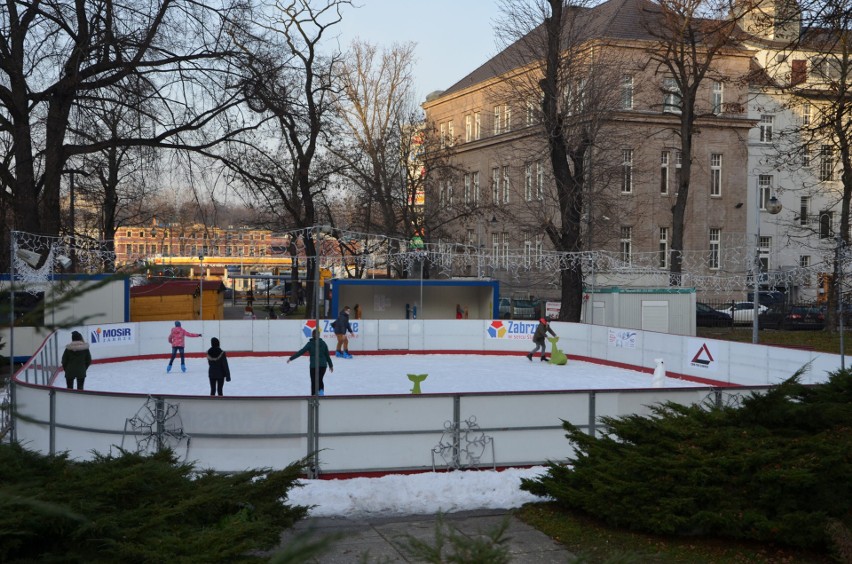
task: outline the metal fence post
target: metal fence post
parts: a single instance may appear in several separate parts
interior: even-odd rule
[[[589,432],[590,436],[595,437],[596,435],[596,392],[589,392]]]
[[[56,391],[52,387],[49,392],[49,452],[52,457],[56,452],[56,438],[55,434],[56,428]]]
[[[156,428],[157,450],[159,453],[164,447],[163,436],[165,432],[165,411],[164,398],[160,397],[156,397]]]
[[[453,444],[452,459],[454,468],[460,468],[460,396],[456,395],[453,398]]]

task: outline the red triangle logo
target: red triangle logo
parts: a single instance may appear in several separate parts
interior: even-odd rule
[[[693,358],[691,362],[694,364],[699,364],[705,366],[709,365],[714,360],[705,342],[699,349],[696,354]]]

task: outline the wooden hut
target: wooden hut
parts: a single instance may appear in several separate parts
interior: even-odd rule
[[[196,320],[200,318],[200,309],[203,303],[203,320],[220,320],[224,318],[224,293],[225,287],[220,280],[203,280],[203,300],[199,296],[200,285],[198,280],[166,280],[130,288],[130,320],[134,322],[149,321],[188,320]]]

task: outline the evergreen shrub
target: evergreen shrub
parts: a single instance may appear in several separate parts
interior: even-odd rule
[[[279,471],[255,470],[226,475],[196,470],[191,464],[181,463],[170,450],[148,456],[123,452],[115,456],[96,455],[93,460],[84,462],[70,461],[65,455],[43,456],[16,445],[2,444],[0,448],[0,562],[237,562],[251,560],[250,552],[275,547],[282,531],[307,514],[307,507],[287,505],[288,491],[295,485],[305,465],[301,462]]]
[[[567,508],[583,511],[615,526],[658,534],[711,536],[771,542],[795,547],[825,549],[830,545],[829,523],[839,524],[848,529],[852,520],[852,374],[849,370],[833,373],[826,384],[802,385],[799,373],[764,393],[751,393],[739,405],[719,407],[709,403],[686,406],[670,403],[653,406],[651,415],[601,418],[609,430],[598,439],[563,421],[563,426],[576,451],[576,459],[569,465],[552,462],[541,477],[523,480],[521,488],[541,496],[548,496]]]

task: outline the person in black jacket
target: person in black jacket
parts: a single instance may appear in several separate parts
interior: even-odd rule
[[[213,396],[217,395],[222,396],[224,383],[226,381],[230,382],[231,378],[226,353],[220,347],[220,341],[215,337],[211,339],[211,346],[207,352],[207,357],[209,368],[208,372],[210,385],[210,395]]]
[[[539,318],[539,323],[536,328],[533,337],[534,349],[526,356],[531,362],[534,355],[540,348],[541,352],[541,361],[547,361],[545,339],[548,332],[555,337],[556,335],[548,323],[547,319],[543,318]]]
[[[72,340],[66,347],[62,355],[61,364],[65,374],[67,389],[73,389],[75,380],[76,380],[78,390],[83,390],[87,369],[91,365],[92,359],[88,344],[84,340],[82,334],[77,331],[73,331],[71,335]]]
[[[348,350],[349,341],[347,337],[347,332],[354,336],[353,328],[350,323],[350,310],[349,306],[344,306],[337,319],[331,324],[337,339],[336,356],[343,358],[351,359],[352,357]]]

